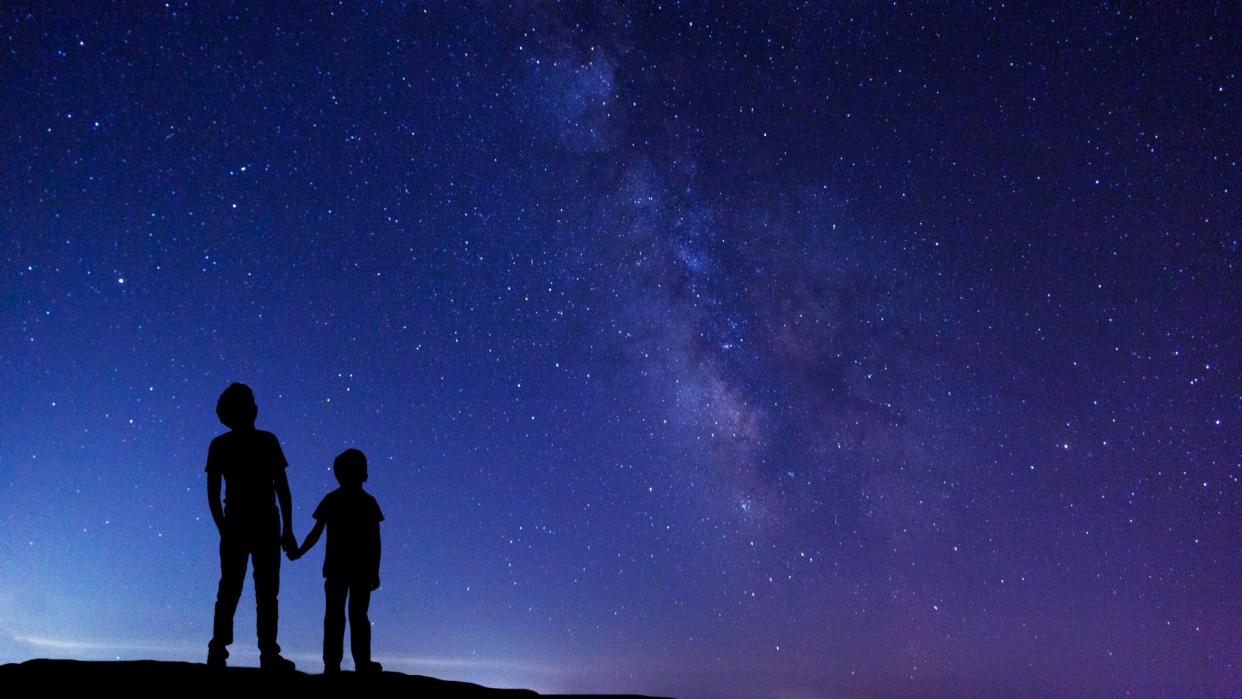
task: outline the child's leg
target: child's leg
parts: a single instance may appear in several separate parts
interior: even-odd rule
[[[345,604],[348,587],[339,581],[329,578],[325,582],[325,590],[326,604],[324,622],[323,658],[326,669],[339,669],[343,653],[343,639],[345,627]]]
[[[219,549],[221,568],[221,574],[214,611],[213,630],[213,637],[209,645],[210,653],[221,661],[228,655],[226,648],[233,640],[233,620],[238,602],[242,592],[247,564],[248,551],[238,536],[227,535],[221,537]]]
[[[351,650],[356,669],[364,669],[371,661],[371,649],[370,645],[371,633],[368,611],[371,593],[368,583],[352,585],[349,589],[349,620],[351,640]]]
[[[281,550],[278,533],[270,537],[256,536],[251,546],[251,558],[253,570],[254,589],[257,606],[256,625],[259,648],[262,656],[270,658],[279,656],[280,648],[277,642],[279,580]]]

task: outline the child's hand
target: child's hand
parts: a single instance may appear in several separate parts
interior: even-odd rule
[[[370,590],[374,591],[379,588],[380,584],[380,579],[378,575],[373,577],[373,578],[370,584]]]
[[[299,548],[290,548],[286,550],[287,557],[291,561],[295,561],[302,557],[303,553]]]

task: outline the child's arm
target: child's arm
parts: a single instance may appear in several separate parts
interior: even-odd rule
[[[276,470],[275,486],[282,522],[282,529],[281,546],[288,552],[292,552],[297,546],[296,537],[293,532],[290,490],[284,468]]]
[[[210,511],[214,522],[220,534],[224,535],[224,515],[221,500],[221,492],[222,476],[220,472],[209,472],[207,484]]]
[[[374,567],[370,587],[371,590],[376,590],[380,585],[379,569],[380,565],[381,547],[380,531],[379,522],[373,524],[374,529],[373,542],[374,550]]]
[[[312,529],[307,535],[300,547],[295,550],[295,556],[291,557],[294,560],[306,554],[317,542],[321,536],[325,526],[324,520],[316,520],[316,523]]]

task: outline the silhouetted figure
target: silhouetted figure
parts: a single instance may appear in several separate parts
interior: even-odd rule
[[[248,558],[252,560],[257,613],[257,633],[261,668],[292,670],[295,664],[281,656],[277,639],[280,550],[292,551],[296,545],[291,522],[291,496],[285,472],[287,463],[275,434],[254,429],[257,408],[251,388],[234,382],[220,396],[216,409],[218,419],[231,430],[218,436],[211,442],[207,463],[209,506],[220,536],[221,574],[214,611],[213,637],[209,645],[208,667],[224,668],[228,655],[227,646],[233,642],[233,618],[243,587]],[[222,478],[226,487],[223,509],[220,500]]]
[[[368,477],[366,457],[358,449],[347,449],[334,459],[333,470],[340,487],[325,496],[312,515],[317,522],[300,547],[289,554],[292,561],[298,559],[315,545],[326,526],[328,534],[323,570],[326,601],[323,649],[324,670],[326,674],[340,672],[345,626],[345,609],[347,597],[351,634],[351,650],[357,672],[380,672],[381,665],[371,659],[370,648],[371,629],[368,614],[371,592],[380,586],[379,569],[381,548],[379,524],[384,518],[376,500],[361,487]]]

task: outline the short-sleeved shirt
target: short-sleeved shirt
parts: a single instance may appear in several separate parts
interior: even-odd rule
[[[378,574],[379,553],[379,540],[378,525],[384,518],[377,502],[372,496],[360,488],[339,488],[325,496],[312,515],[314,519],[325,523],[327,530],[327,541],[323,572],[325,578],[345,578],[365,581]]]
[[[225,484],[225,518],[232,521],[267,521],[276,513],[275,490],[276,477],[288,465],[276,436],[269,432],[257,430],[235,430],[217,436],[210,444],[206,470],[210,474],[217,473],[223,476]]]

